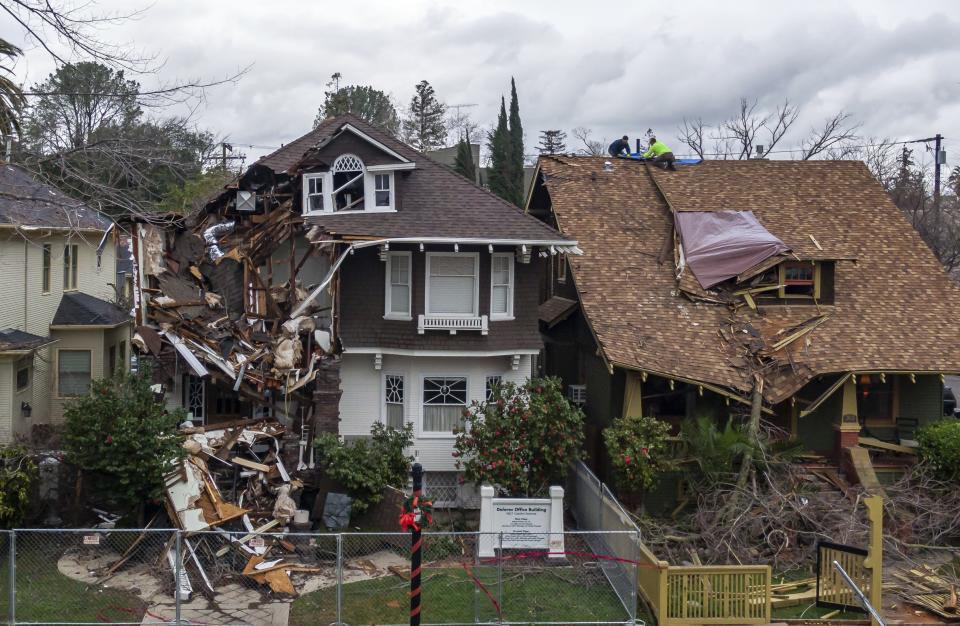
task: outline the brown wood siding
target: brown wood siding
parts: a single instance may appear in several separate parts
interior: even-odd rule
[[[379,260],[379,250],[367,249],[358,251],[344,263],[341,269],[340,338],[345,348],[372,347],[419,350],[467,350],[484,351],[522,349],[540,349],[542,344],[538,329],[538,283],[547,266],[542,258],[532,258],[529,264],[515,263],[514,320],[490,322],[487,337],[475,331],[461,331],[456,336],[444,331],[428,331],[421,336],[417,331],[417,317],[424,312],[425,256],[417,247],[401,247],[393,245],[391,251],[412,250],[412,321],[384,320],[385,263]],[[490,285],[490,255],[486,247],[460,246],[461,252],[480,252],[479,310],[481,315],[489,315]],[[428,247],[425,251],[450,252],[450,246]],[[495,252],[509,250],[496,248]]]
[[[322,163],[331,164],[340,155],[349,153],[358,156],[366,166],[400,163],[397,159],[387,154],[351,133],[345,132],[322,149],[317,152],[315,156],[310,159],[311,163]]]

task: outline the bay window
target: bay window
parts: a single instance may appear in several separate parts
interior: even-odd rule
[[[387,256],[386,269],[385,300],[385,319],[411,320],[411,252],[392,252]]]
[[[466,317],[477,317],[479,296],[478,273],[479,255],[475,253],[427,253],[426,264],[426,314],[431,315],[444,315]]]
[[[513,319],[513,309],[514,257],[513,253],[494,253],[491,257],[491,281],[490,320]]]
[[[467,403],[467,377],[424,377],[423,382],[423,400],[422,429],[423,433],[452,434],[453,429],[463,423],[463,413],[466,409]]]

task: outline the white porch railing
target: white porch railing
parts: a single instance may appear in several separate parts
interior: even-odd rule
[[[488,318],[486,315],[475,317],[463,317],[436,315],[428,315],[420,314],[418,317],[418,334],[424,334],[426,330],[447,330],[451,335],[455,335],[459,331],[480,331],[482,335],[488,335]]]

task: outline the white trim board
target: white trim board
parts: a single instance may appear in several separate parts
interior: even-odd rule
[[[468,358],[491,357],[521,355],[537,355],[541,351],[534,349],[497,350],[489,351],[476,351],[454,350],[450,351],[436,350],[401,349],[372,347],[361,347],[351,348],[344,346],[342,352],[346,354],[380,354],[402,356],[427,357],[447,357]]]

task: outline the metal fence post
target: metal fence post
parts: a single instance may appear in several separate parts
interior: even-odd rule
[[[337,547],[336,588],[336,608],[337,626],[343,625],[342,616],[343,567],[343,534],[337,534]]]
[[[8,564],[9,568],[9,623],[12,625],[16,624],[16,530],[11,530],[9,534]]]
[[[181,622],[181,587],[182,547],[181,543],[182,539],[181,535],[182,531],[176,529],[175,534],[175,560],[174,568],[175,590],[175,624],[179,626]]]
[[[498,534],[498,546],[499,548],[497,553],[498,569],[498,602],[499,608],[498,623],[503,623],[504,604],[503,603],[503,549],[503,533],[501,530]]]

